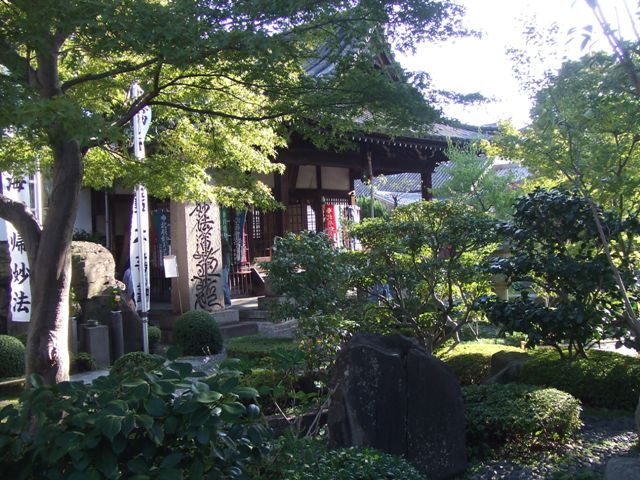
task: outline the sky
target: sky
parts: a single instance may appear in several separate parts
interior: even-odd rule
[[[434,88],[467,93],[479,92],[494,101],[483,105],[473,106],[448,105],[443,108],[446,115],[472,125],[486,125],[502,120],[511,120],[517,128],[526,125],[529,119],[528,113],[532,105],[529,94],[524,91],[514,73],[514,63],[506,53],[509,48],[525,49],[535,62],[534,75],[540,75],[543,70],[556,70],[565,58],[576,59],[590,50],[610,50],[585,0],[457,0],[467,9],[463,24],[468,28],[482,32],[482,38],[461,38],[420,45],[415,54],[397,54],[397,58],[405,69],[412,71],[425,71],[430,74]],[[635,0],[599,0],[609,22],[615,27],[619,27],[625,37],[629,38],[633,35],[625,6],[625,1],[631,13],[636,11]],[[527,45],[523,31],[528,25],[536,25],[540,31],[545,31],[555,22],[558,26],[555,47],[546,49]],[[591,43],[581,51],[583,27],[593,25],[594,34]],[[575,28],[578,33],[570,34],[570,28]]]

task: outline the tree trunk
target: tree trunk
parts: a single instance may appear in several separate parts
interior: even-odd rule
[[[52,189],[47,208],[46,216],[35,263],[31,268],[32,307],[27,348],[27,363],[26,368],[27,378],[33,373],[41,375],[46,385],[68,380],[69,374],[68,328],[69,324],[69,294],[71,278],[71,245],[74,225],[77,212],[82,176],[82,153],[79,143],[75,140],[66,140],[53,144],[54,161]]]

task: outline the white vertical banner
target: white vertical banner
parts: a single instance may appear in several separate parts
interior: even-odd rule
[[[149,219],[148,212],[147,193],[144,186],[137,185],[132,210],[132,216],[130,238],[130,264],[135,296],[134,298],[139,311],[145,312],[149,312],[150,296],[149,269]]]
[[[143,350],[148,353],[148,321],[147,314],[150,304],[149,251],[149,217],[146,187],[138,185],[135,191],[135,197],[133,202],[130,241],[130,266],[135,295],[135,299],[138,311],[142,312],[143,332]],[[132,120],[133,134],[133,146],[135,159],[145,159],[144,141],[151,122],[151,109],[146,106],[136,113]],[[131,85],[128,95],[129,99],[137,99],[143,92],[135,80]]]
[[[7,238],[10,252],[11,294],[10,307],[13,322],[30,322],[31,308],[30,271],[25,244],[19,233],[11,223],[5,221]],[[5,172],[1,173],[3,194],[12,200],[21,202],[28,206],[31,204],[29,180],[16,178]]]

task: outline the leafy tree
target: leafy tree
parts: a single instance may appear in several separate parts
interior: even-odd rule
[[[581,60],[566,62],[557,74],[549,75],[546,86],[537,93],[535,106],[532,111],[532,124],[521,132],[511,130],[506,138],[507,153],[516,158],[522,158],[525,165],[532,170],[534,176],[555,180],[557,185],[572,188],[578,187],[593,197],[596,202],[623,215],[634,209],[638,198],[637,190],[640,183],[640,99],[634,95],[626,75],[612,55],[601,52],[585,56]]]
[[[640,159],[638,121],[640,113],[640,91],[637,81],[638,44],[625,43],[613,36],[611,30],[604,29],[615,48],[613,55],[598,53],[586,56],[577,62],[566,62],[557,74],[550,74],[545,85],[537,94],[535,107],[532,111],[533,121],[530,127],[521,132],[510,129],[499,142],[505,155],[523,159],[523,163],[535,173],[557,180],[557,184],[579,191],[588,202],[603,249],[623,303],[626,321],[636,337],[640,336],[640,324],[627,293],[627,288],[614,260],[615,252],[611,253],[607,233],[600,223],[596,204],[601,203],[605,208],[614,210],[623,217],[635,211],[639,178],[637,174]],[[635,249],[632,237],[625,242],[617,242],[616,247],[629,257]],[[588,0],[590,4],[597,6],[596,0]]]
[[[0,114],[0,169],[19,175],[33,171],[38,164],[52,181],[46,220],[41,228],[26,207],[0,196],[0,217],[12,222],[26,242],[31,271],[32,308],[26,373],[39,372],[47,384],[63,380],[68,376],[67,328],[70,273],[70,245],[81,186],[107,187],[116,179],[124,186],[144,183],[154,195],[186,200],[216,198],[221,204],[272,203],[266,186],[252,179],[246,172],[268,172],[275,168],[269,161],[283,144],[285,123],[308,135],[318,128],[337,133],[354,127],[354,119],[366,119],[357,127],[366,130],[383,125],[392,132],[406,126],[427,123],[437,114],[408,80],[424,86],[425,76],[407,77],[396,64],[375,64],[371,51],[379,52],[385,45],[377,32],[385,32],[399,48],[411,48],[414,42],[464,33],[459,24],[461,9],[447,0],[357,1],[201,1],[75,0],[67,2],[7,0],[0,3],[0,97],[4,100]],[[136,163],[129,154],[127,125],[134,114],[147,105],[153,107],[154,123],[146,161]],[[330,75],[306,76],[304,66],[314,65],[323,54],[334,67]],[[125,93],[134,78],[145,91],[141,97],[126,102]]]
[[[472,143],[460,146],[450,143],[446,154],[450,161],[446,173],[449,178],[443,186],[433,189],[433,195],[437,198],[443,198],[469,205],[480,212],[492,214],[498,218],[506,218],[511,215],[513,207],[519,188],[516,184],[513,175],[499,175],[493,168],[493,159],[485,154],[478,143]]]
[[[339,346],[352,329],[347,318],[350,305],[346,295],[351,285],[353,268],[347,254],[336,249],[327,235],[310,232],[303,232],[298,234],[291,233],[276,240],[268,266],[270,283],[273,290],[291,300],[274,305],[271,312],[276,319],[283,320],[295,317],[298,321],[296,333],[302,349],[306,356],[307,365],[312,371],[330,364],[334,360]]]
[[[597,229],[588,200],[576,193],[571,194],[563,191],[538,189],[518,200],[512,221],[503,223],[498,229],[500,235],[504,235],[510,246],[511,256],[494,258],[489,268],[491,273],[504,275],[509,285],[527,280],[530,284],[518,300],[506,302],[494,299],[485,303],[489,319],[502,326],[506,332],[522,332],[527,334],[529,347],[542,344],[554,346],[563,355],[562,345],[567,343],[569,356],[585,355],[585,348],[594,342],[609,338],[624,338],[629,331],[624,319],[624,307],[618,296],[613,273],[598,237]],[[639,225],[635,217],[622,221],[616,213],[599,211],[600,221],[613,243],[624,234],[637,234]],[[618,257],[618,266],[628,285],[633,279],[633,265],[627,264],[625,257]]]
[[[431,352],[456,335],[460,328],[471,320],[476,300],[490,289],[489,276],[477,270],[478,261],[495,247],[493,221],[485,215],[474,211],[471,207],[451,202],[434,201],[415,203],[395,209],[388,219],[373,219],[354,226],[353,230],[362,243],[364,250],[355,254],[355,286],[375,301],[374,307],[387,328],[408,330]]]

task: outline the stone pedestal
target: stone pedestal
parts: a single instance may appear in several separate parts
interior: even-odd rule
[[[83,329],[84,345],[87,352],[93,356],[96,361],[96,365],[103,368],[109,366],[111,362],[109,335],[109,329],[106,325],[88,326],[84,325]]]
[[[172,253],[176,255],[179,277],[172,279],[172,303],[174,312],[180,312],[180,294],[183,311],[198,309],[215,312],[224,308],[220,218],[218,205],[214,203],[180,204],[172,201],[171,206],[171,237]]]

